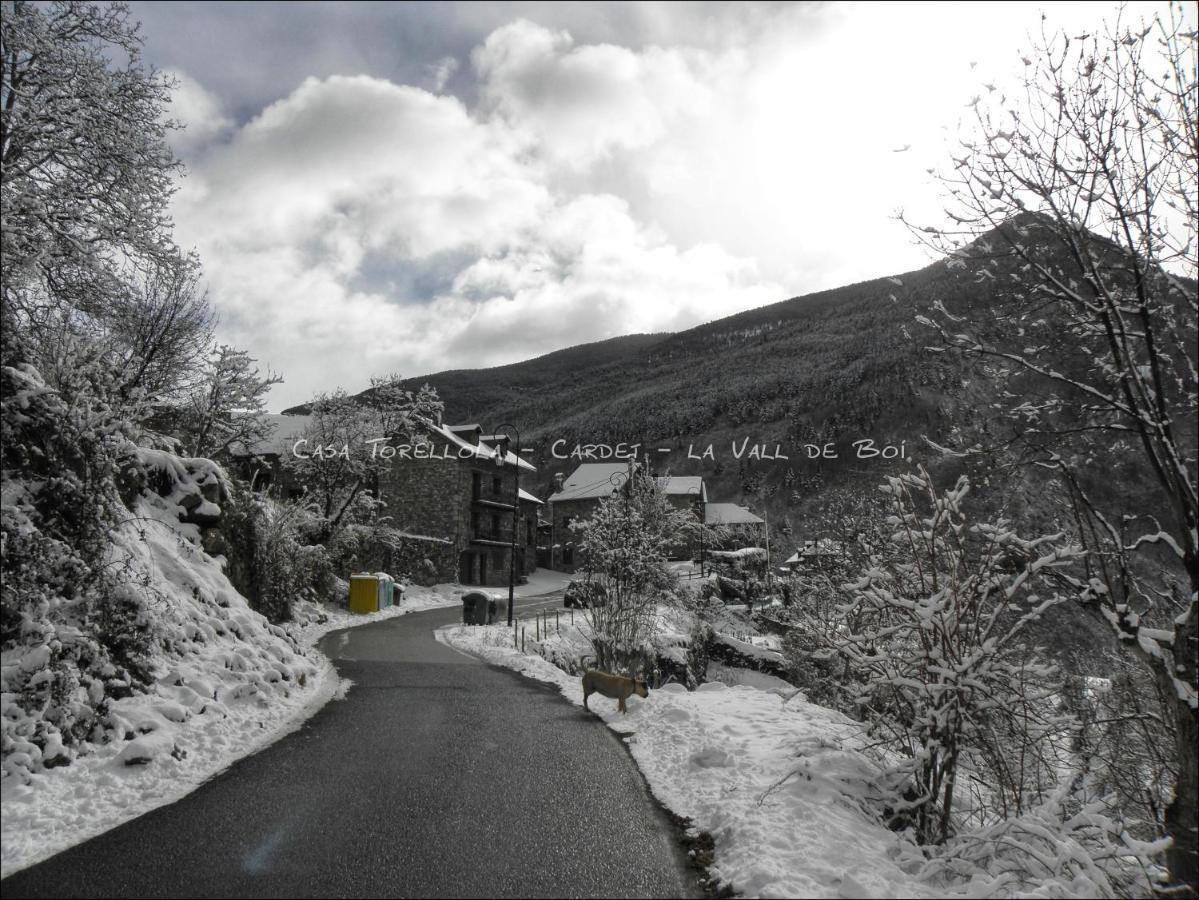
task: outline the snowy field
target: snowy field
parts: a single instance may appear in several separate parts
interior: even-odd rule
[[[626,737],[632,754],[657,799],[713,836],[717,847],[712,873],[745,897],[944,897],[914,874],[924,861],[902,838],[882,826],[863,808],[867,782],[875,772],[872,761],[858,751],[857,726],[841,714],[805,702],[795,689],[758,675],[752,684],[709,683],[690,693],[675,683],[651,692],[648,698],[629,697],[627,715],[618,714],[615,701],[594,695],[590,702],[593,711]],[[538,656],[523,655],[512,648],[512,634],[504,627],[447,626],[437,632],[445,643],[557,686],[570,701],[582,705],[581,682]]]

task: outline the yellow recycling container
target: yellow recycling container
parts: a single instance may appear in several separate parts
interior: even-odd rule
[[[378,580],[374,575],[355,574],[350,576],[350,585],[349,608],[351,612],[361,614],[376,612],[379,608],[379,591]]]

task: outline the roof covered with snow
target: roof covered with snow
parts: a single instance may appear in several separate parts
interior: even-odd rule
[[[622,486],[627,476],[629,464],[626,460],[620,462],[586,463],[579,465],[571,475],[565,479],[561,489],[549,498],[549,503],[583,499],[597,499],[608,495]],[[693,494],[706,501],[706,490],[701,476],[657,476],[656,481],[667,495],[677,496]]]
[[[664,476],[657,479],[659,485],[663,487],[666,494],[676,496],[694,494],[706,503],[706,489],[701,476]]]
[[[733,503],[707,503],[705,507],[705,522],[710,525],[718,525],[763,524],[763,520],[744,507]]]
[[[721,559],[746,559],[762,557],[766,557],[766,549],[758,547],[746,547],[733,550],[710,550],[707,555],[712,558]]]
[[[549,498],[550,502],[603,497],[617,490],[627,476],[628,462],[612,462],[610,463],[585,463],[578,466],[572,474],[565,479],[561,489]]]
[[[784,565],[799,563],[803,559],[809,559],[820,556],[837,555],[842,551],[841,542],[826,538],[822,538],[818,540],[807,540],[792,556],[785,560]]]
[[[424,422],[430,432],[446,439],[451,444],[451,449],[462,455],[471,455],[481,459],[495,461],[500,451],[485,444],[473,444],[461,437],[459,432],[470,432],[478,429],[478,425],[444,425],[431,422]],[[505,464],[518,463],[520,468],[527,471],[536,471],[535,467],[511,452],[504,452],[503,460]]]
[[[519,500],[531,502],[540,505],[544,502],[536,497],[523,489],[518,489]]]

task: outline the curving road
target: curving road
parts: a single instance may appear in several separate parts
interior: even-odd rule
[[[197,897],[677,897],[698,895],[668,822],[619,739],[604,724],[547,687],[448,648],[433,639],[434,628],[460,619],[457,608],[417,613],[327,635],[320,646],[354,684],[344,700],[329,702],[298,731],[234,766],[183,799],[139,818],[0,881],[4,897]],[[517,600],[519,609],[561,603],[559,596]]]

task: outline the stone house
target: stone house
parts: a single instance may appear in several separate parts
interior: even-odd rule
[[[451,426],[434,422],[423,423],[423,442],[402,453],[391,455],[371,489],[386,503],[385,512],[405,543],[417,544],[434,569],[432,580],[494,586],[508,585],[514,517],[516,532],[516,580],[535,571],[538,515],[542,502],[524,489],[517,490],[517,466],[526,476],[536,469],[513,452],[505,435],[484,435],[477,424]],[[302,488],[291,479],[281,463],[310,422],[309,416],[268,416],[272,436],[252,448],[242,448],[234,454],[242,475],[258,490],[270,490],[287,500],[302,495]]]
[[[512,536],[515,519],[517,579],[536,570],[537,510],[543,503],[525,490],[516,488],[517,464],[523,474],[532,474],[535,468],[512,452],[505,435],[484,435],[477,424],[450,426],[430,423],[425,427],[434,451],[428,459],[393,460],[380,476],[379,490],[397,527],[406,533],[451,540],[456,554],[455,569],[448,579],[467,584],[502,586],[508,585]]]
[[[578,537],[570,526],[591,516],[604,498],[620,490],[628,474],[628,464],[624,462],[582,463],[567,477],[560,476],[557,490],[548,498],[550,530],[549,568],[570,573],[577,571],[584,564],[577,546]],[[707,497],[703,479],[699,476],[658,476],[656,480],[671,504],[681,509],[690,509],[702,521]],[[681,542],[667,549],[668,556],[678,558],[690,554],[690,544]]]

